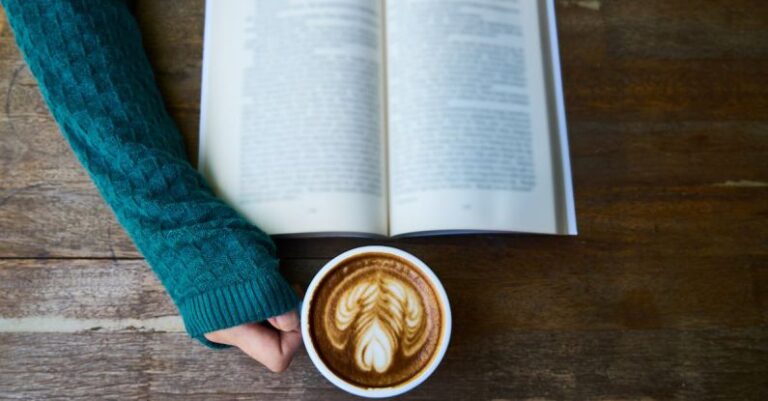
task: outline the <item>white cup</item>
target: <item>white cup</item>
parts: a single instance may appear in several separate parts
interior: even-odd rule
[[[395,248],[383,246],[364,246],[347,251],[339,255],[327,263],[315,276],[309,285],[302,305],[300,318],[303,341],[309,356],[315,366],[325,378],[338,387],[352,394],[363,397],[376,398],[390,397],[402,394],[416,387],[426,380],[435,370],[445,355],[450,339],[452,323],[450,307],[447,295],[440,281],[431,269],[423,262],[409,253]],[[348,382],[338,376],[329,369],[319,355],[313,343],[309,325],[311,321],[309,314],[312,299],[319,284],[327,274],[346,259],[365,253],[389,254],[404,259],[419,270],[432,286],[443,307],[441,340],[437,347],[435,356],[422,371],[405,383],[391,387],[379,387],[371,388],[359,386]]]

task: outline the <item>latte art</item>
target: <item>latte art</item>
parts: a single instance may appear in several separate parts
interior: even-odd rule
[[[367,254],[345,260],[323,278],[310,302],[311,340],[324,364],[338,376],[350,383],[368,388],[397,386],[407,382],[423,371],[433,358],[441,339],[442,307],[434,289],[420,271],[404,260],[390,254]]]
[[[427,337],[428,329],[423,302],[412,285],[382,270],[348,288],[342,283],[330,297],[330,301],[336,304],[336,312],[333,319],[326,320],[326,330],[333,346],[340,350],[348,346],[354,348],[354,360],[358,368],[363,371],[386,372],[391,366],[397,352],[401,352],[406,357],[411,356],[422,347]]]

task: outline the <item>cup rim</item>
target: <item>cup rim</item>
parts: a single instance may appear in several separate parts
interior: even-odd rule
[[[347,392],[358,396],[372,398],[380,398],[396,396],[407,392],[420,385],[434,372],[441,362],[449,346],[452,324],[452,319],[449,301],[443,285],[434,273],[425,263],[415,256],[403,250],[387,246],[364,246],[351,249],[342,253],[325,264],[314,277],[307,288],[301,310],[300,322],[303,342],[310,358],[314,365],[324,377],[336,386]],[[311,299],[320,282],[332,269],[344,260],[365,253],[383,253],[393,255],[404,259],[411,263],[425,275],[432,285],[439,299],[444,307],[442,331],[441,336],[442,340],[437,349],[435,355],[426,367],[415,377],[403,385],[395,387],[369,388],[358,386],[350,383],[341,378],[329,369],[320,357],[313,343],[309,330],[309,314]]]

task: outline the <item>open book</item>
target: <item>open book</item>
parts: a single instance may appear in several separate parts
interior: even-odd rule
[[[268,234],[403,235],[467,232],[519,232],[575,234],[576,230],[553,1],[543,0],[207,0],[206,12],[199,168],[220,196]]]

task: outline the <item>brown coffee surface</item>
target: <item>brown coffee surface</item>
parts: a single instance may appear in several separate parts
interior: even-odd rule
[[[442,309],[437,293],[423,274],[409,262],[393,255],[378,253],[366,253],[344,260],[322,279],[310,303],[310,335],[318,354],[328,368],[345,381],[361,387],[392,387],[406,383],[423,371],[434,357],[441,339]]]

